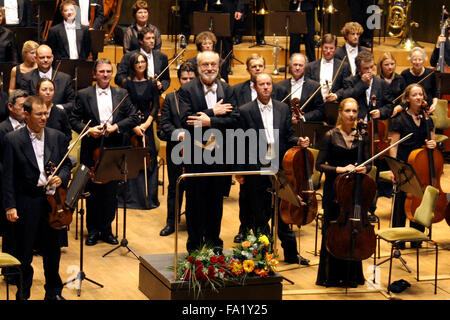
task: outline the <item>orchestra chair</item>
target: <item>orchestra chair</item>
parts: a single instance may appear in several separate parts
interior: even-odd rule
[[[6,269],[10,272],[7,273],[8,276],[13,275],[19,275],[19,294],[21,298],[22,296],[22,273],[21,264],[19,260],[10,254],[4,252],[0,252],[0,269]],[[9,281],[5,281],[6,283],[6,300],[9,300]]]
[[[421,224],[429,230],[428,234],[411,227],[398,227],[382,229],[377,231],[377,240],[378,248],[380,245],[380,239],[381,239],[391,244],[391,253],[389,258],[377,264],[376,261],[376,254],[374,254],[374,265],[378,266],[390,260],[388,283],[388,295],[390,290],[392,267],[392,262],[393,258],[400,258],[400,254],[394,254],[394,251],[400,253],[398,249],[399,246],[408,242],[414,242],[419,243],[423,241],[431,243],[435,246],[435,263],[434,294],[437,294],[438,253],[438,244],[431,239],[431,230],[434,216],[434,212],[439,192],[439,190],[432,186],[428,185],[425,190],[421,203],[414,213],[414,222]],[[419,274],[419,246],[417,246],[416,251],[417,271],[417,281],[420,281]]]
[[[435,129],[441,132],[446,129],[450,128],[450,119],[448,116],[448,101],[443,99],[438,99],[438,102],[434,114],[430,116],[434,124]],[[435,139],[437,144],[440,149],[443,144],[449,137],[443,134],[435,133]]]
[[[162,166],[162,181],[158,180],[158,185],[162,186],[162,195],[164,195],[165,179],[165,166],[166,162],[165,145],[162,149],[162,143],[158,136],[157,131],[157,127],[155,122],[156,121],[152,122],[154,138],[155,142],[155,146],[157,154],[157,165],[156,170],[159,170]]]

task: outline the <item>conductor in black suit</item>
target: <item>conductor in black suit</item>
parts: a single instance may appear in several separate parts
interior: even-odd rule
[[[315,27],[315,10],[316,4],[314,0],[289,0],[289,9],[292,11],[296,11],[305,12],[306,16],[307,33],[304,36],[304,40],[306,52],[306,57],[307,55],[309,61],[315,61],[315,47],[314,43]],[[289,51],[290,55],[300,52],[301,34],[290,34],[290,46]]]
[[[322,97],[324,101],[335,101],[340,99],[335,93],[342,88],[344,79],[351,75],[349,64],[345,60],[343,63],[341,68],[340,68],[342,61],[335,57],[335,54],[337,46],[337,37],[331,34],[325,34],[322,40],[321,48],[322,52],[322,59],[314,61],[307,64],[305,77],[314,80],[322,85]]]
[[[14,1],[6,0],[0,0],[0,7],[6,8],[5,12],[6,24],[9,27],[17,27],[15,26],[23,27],[30,26],[32,22],[32,9],[30,0],[18,0]]]
[[[140,52],[146,55],[148,63],[148,76],[151,78],[155,78],[160,75],[161,75],[157,82],[158,88],[161,94],[169,88],[170,84],[170,75],[168,67],[168,60],[167,55],[159,51],[154,50],[155,42],[155,30],[150,27],[145,27],[138,32],[138,39],[140,46],[139,50],[132,51],[124,55],[117,68],[117,73],[114,80],[116,84],[126,89],[126,82],[128,78],[130,67],[130,59],[133,54],[137,52]]]
[[[107,59],[98,58],[94,65],[93,73],[96,85],[82,89],[78,93],[73,111],[69,118],[73,130],[80,134],[88,120],[92,121],[88,130],[88,136],[82,139],[80,162],[89,167],[94,167],[96,164],[93,156],[94,150],[100,147],[103,143],[103,147],[119,147],[123,145],[123,134],[139,124],[139,119],[129,97],[127,97],[117,111],[113,115],[112,112],[128,93],[125,89],[110,86],[113,70],[112,63]],[[89,181],[86,187],[90,194],[86,201],[86,207],[87,211],[86,222],[88,233],[86,240],[86,245],[95,245],[99,239],[110,244],[118,244],[111,231],[111,224],[114,219],[117,206],[117,181],[111,181],[103,184],[99,184]]]
[[[217,78],[219,67],[219,56],[216,52],[200,52],[197,57],[199,77],[182,86],[179,91],[181,122],[190,138],[185,137],[184,164],[187,173],[200,172],[219,172],[231,169],[226,164],[226,144],[225,133],[226,129],[233,129],[238,126],[239,114],[237,109],[233,90],[230,86]],[[220,176],[218,177],[209,177],[193,178],[186,180],[186,218],[188,231],[187,250],[191,252],[200,248],[207,243],[213,246],[217,252],[222,252],[223,242],[220,238],[221,220],[222,219],[224,186],[226,186],[227,177]],[[223,138],[213,142],[212,138],[203,135],[209,128],[219,130]],[[215,160],[208,164],[205,157],[211,157]],[[195,140],[196,137],[203,137],[199,140]],[[197,156],[201,156],[200,162]]]
[[[352,97],[358,102],[359,108],[358,119],[365,119],[371,117],[375,119],[386,119],[390,117],[393,111],[393,105],[392,103],[393,97],[388,83],[375,75],[375,63],[373,55],[368,51],[364,51],[359,53],[355,60],[357,71],[357,75],[349,77],[344,80],[342,92],[338,93],[338,95],[344,98]]]
[[[289,104],[292,99],[296,98],[300,99],[300,105],[304,106],[305,103],[320,86],[318,82],[305,77],[305,72],[308,61],[306,56],[301,53],[296,53],[290,57],[289,64],[289,72],[291,73],[292,77],[278,83],[278,85],[284,92],[284,97],[290,96],[288,100]],[[303,109],[303,113],[304,121],[321,121],[325,120],[324,104],[322,96],[319,91]]]
[[[169,183],[168,187],[167,204],[167,214],[166,225],[160,232],[160,236],[166,236],[172,234],[175,230],[174,222],[175,224],[176,185],[178,177],[182,174],[182,165],[176,165],[172,160],[172,151],[178,142],[184,140],[184,130],[183,132],[180,116],[180,111],[179,90],[166,95],[161,112],[161,128],[160,139],[167,141],[166,150],[167,167]],[[197,67],[189,62],[184,62],[177,71],[177,75],[181,86],[193,80],[198,76]],[[176,139],[172,142],[172,136],[177,130],[180,132],[176,133]],[[181,183],[180,194],[180,200],[182,197],[183,188]],[[180,208],[181,206],[181,200],[180,201]]]
[[[242,170],[257,171],[262,169],[263,165],[269,163],[274,170],[278,169],[287,150],[292,147],[298,145],[306,148],[309,144],[309,138],[298,138],[295,134],[291,120],[291,113],[289,107],[285,104],[271,98],[273,85],[273,81],[270,75],[263,73],[256,76],[257,99],[240,107],[240,119],[242,129],[246,132],[250,130],[257,130],[258,142],[246,146],[245,151],[240,148],[236,152],[245,152],[247,160],[252,154],[265,155],[264,159],[258,158],[256,164],[252,164],[248,161]],[[242,188],[246,193],[246,200],[249,204],[249,229],[253,230],[254,234],[260,233],[270,235],[270,230],[268,223],[272,216],[272,195],[268,191],[272,187],[270,178],[265,175],[249,175],[236,177]],[[284,260],[289,263],[299,263],[299,257],[294,233],[279,217],[278,226],[278,233],[284,252]],[[303,264],[307,264],[307,260],[303,260]],[[258,145],[258,150],[253,146]],[[265,132],[261,136],[260,131]],[[265,150],[261,151],[262,146]]]
[[[87,60],[90,52],[90,37],[88,27],[77,25],[75,21],[76,13],[75,2],[72,0],[66,0],[60,5],[60,10],[64,21],[50,28],[47,39],[47,43],[52,49],[56,61],[57,60],[65,59],[80,60]]]
[[[33,275],[32,259],[35,246],[39,243],[43,259],[45,282],[45,299],[52,300],[62,300],[61,292],[63,287],[59,272],[60,250],[58,234],[58,230],[51,228],[48,221],[48,216],[51,209],[46,195],[59,186],[66,187],[70,178],[71,163],[67,157],[55,175],[49,181],[44,169],[50,160],[57,166],[63,158],[67,150],[68,144],[64,135],[56,130],[46,127],[47,109],[42,99],[38,97],[28,97],[24,104],[24,109],[27,121],[27,126],[6,135],[4,141],[3,165],[8,169],[3,172],[3,202],[7,219],[16,224],[17,256],[20,261],[23,274],[23,299],[29,299]],[[17,298],[21,298],[18,291]]]
[[[44,45],[40,45],[37,50],[37,68],[23,76],[20,89],[24,89],[31,95],[36,95],[36,87],[39,79],[45,77],[49,79],[52,79],[55,85],[55,94],[53,98],[53,103],[57,105],[62,105],[66,111],[70,112],[75,98],[74,90],[72,84],[72,78],[67,74],[60,71],[56,72],[52,65],[54,58],[51,47]]]

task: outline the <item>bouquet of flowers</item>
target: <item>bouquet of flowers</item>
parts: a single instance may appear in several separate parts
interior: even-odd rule
[[[231,254],[224,255],[215,253],[213,248],[206,246],[189,254],[178,264],[177,271],[177,280],[188,281],[189,287],[200,293],[203,286],[209,286],[214,291],[218,291],[217,288],[224,286],[225,281],[237,281],[244,284],[246,277],[252,276],[264,277],[275,274],[278,263],[278,259],[274,254],[272,248],[272,244],[268,237],[264,235],[255,236],[253,233],[249,233],[244,241],[233,249]]]

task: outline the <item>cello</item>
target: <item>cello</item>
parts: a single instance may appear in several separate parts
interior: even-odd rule
[[[280,202],[280,218],[287,224],[296,224],[299,226],[308,224],[314,220],[317,214],[318,208],[317,199],[312,180],[312,170],[314,163],[314,158],[312,153],[306,148],[295,146],[287,151],[283,159],[283,167],[286,175],[294,191],[301,198],[301,206],[299,207],[284,200]],[[300,120],[300,100],[296,98],[291,101],[291,107],[296,118]],[[302,136],[305,136],[304,131],[304,127],[302,124]]]
[[[338,219],[331,222],[326,232],[326,247],[330,254],[339,259],[351,261],[361,261],[367,259],[375,252],[376,244],[376,236],[373,225],[369,223],[367,214],[369,206],[372,204],[376,193],[376,184],[374,180],[367,175],[354,172],[338,175],[335,181],[334,188],[335,188],[336,200],[339,204],[340,210]],[[358,140],[358,164],[361,164],[363,160],[364,148],[363,136],[367,134],[365,125],[362,121],[358,121],[356,137],[354,138]],[[353,193],[348,191],[353,189]]]
[[[444,159],[442,153],[437,148],[431,149],[424,147],[412,151],[408,158],[408,162],[412,165],[416,172],[422,185],[431,185],[439,189],[439,193],[434,214],[434,223],[439,222],[445,218],[445,215],[447,204],[446,194],[442,191],[440,184],[440,179],[443,173]],[[412,221],[414,221],[414,215],[415,211],[420,204],[422,199],[415,197],[411,194],[407,194],[407,197],[405,201],[405,215]],[[427,139],[431,141],[431,130],[429,126],[428,106],[425,100],[423,101],[421,110],[422,118],[425,122],[427,134]]]
[[[381,120],[372,118],[367,125],[367,130],[369,134],[371,143],[371,147],[372,155],[374,155],[387,148],[389,144],[386,138],[386,125]],[[371,97],[371,110],[374,110],[376,107],[376,95],[373,94]],[[380,159],[384,158],[380,155]]]

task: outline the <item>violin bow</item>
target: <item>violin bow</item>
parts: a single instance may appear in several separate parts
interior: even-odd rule
[[[148,195],[148,190],[147,175],[147,171],[146,156],[144,156],[144,173],[145,191],[145,196],[147,199]],[[145,132],[144,135],[142,137],[142,143],[144,148],[146,148],[145,136]]]
[[[164,68],[162,72],[154,79],[154,81],[158,81],[158,80],[163,73],[164,75],[164,71],[165,73],[169,67],[176,61],[177,61],[180,56],[186,51],[186,48],[183,48],[181,52],[170,62],[166,68]]]
[[[420,84],[429,77],[437,71],[435,70],[434,70],[426,76],[424,78],[417,82],[417,84]],[[398,99],[402,98],[404,95],[404,91],[402,94],[392,101],[394,105],[397,101],[398,101]]]
[[[330,88],[330,92],[331,94],[331,89],[332,89],[337,79],[337,77],[339,74],[344,64],[344,63],[348,57],[346,56],[348,55],[346,55],[343,60],[342,60],[334,77],[332,81],[332,83]]]
[[[55,71],[54,75],[53,75],[51,80],[53,83],[55,79],[61,65],[61,62],[63,61],[59,60],[56,68]]]
[[[314,92],[308,99],[300,108],[299,111],[302,111],[306,106],[315,96],[321,89],[323,86],[324,85],[319,85],[319,86]]]

